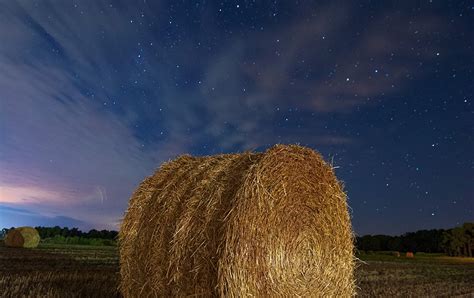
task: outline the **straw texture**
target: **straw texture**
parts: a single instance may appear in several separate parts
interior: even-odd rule
[[[347,297],[354,295],[354,277],[353,236],[344,192],[331,167],[325,163],[320,155],[311,149],[294,145],[277,145],[263,153],[251,153],[231,154],[201,157],[182,156],[173,161],[163,164],[159,170],[140,185],[131,198],[120,232],[121,291],[125,297],[152,296],[230,296],[270,296],[274,297],[293,296],[339,296]]]

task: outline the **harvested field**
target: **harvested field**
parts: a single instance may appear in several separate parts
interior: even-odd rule
[[[30,250],[0,247],[0,296],[11,297],[31,296],[56,297],[119,297],[117,290],[119,279],[118,254],[115,247],[61,246],[41,246],[35,249]],[[474,258],[454,258],[427,254],[422,257],[409,258],[375,254],[360,256],[366,263],[356,268],[358,295],[364,297],[385,297],[456,296],[472,297],[474,293]]]
[[[459,258],[425,254],[419,257],[400,257],[375,254],[374,255],[362,256],[366,263],[361,265],[356,271],[357,286],[361,288],[357,291],[360,297],[424,297],[428,296],[435,297],[450,297],[457,296],[474,297],[474,258]]]
[[[0,297],[114,297],[119,296],[117,289],[118,283],[118,257],[115,247],[45,246],[35,249],[9,248],[0,245]]]

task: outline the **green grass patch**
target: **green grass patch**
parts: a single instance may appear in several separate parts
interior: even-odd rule
[[[117,245],[116,241],[108,239],[92,238],[79,237],[75,236],[73,237],[55,236],[55,237],[43,239],[41,242],[42,245],[46,244],[69,245],[77,245],[102,246],[115,246]]]

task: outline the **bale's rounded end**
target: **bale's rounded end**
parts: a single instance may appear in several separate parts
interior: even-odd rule
[[[239,293],[245,295],[292,296],[312,296],[316,293],[322,296],[340,296],[345,297],[354,295],[354,278],[353,235],[346,200],[346,196],[331,167],[325,162],[320,154],[311,149],[295,145],[276,145],[266,151],[262,158],[252,169],[238,193],[239,201],[227,227],[226,240],[226,249],[219,265],[224,273],[220,281],[221,289],[220,294]]]
[[[40,241],[40,237],[38,232],[35,228],[29,227],[19,227],[13,229],[8,232],[5,241],[5,246],[9,247],[26,248],[33,248],[37,247]]]

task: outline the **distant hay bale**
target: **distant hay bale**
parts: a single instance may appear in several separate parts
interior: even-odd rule
[[[394,251],[393,253],[392,251],[392,255],[396,257],[400,257],[400,253],[398,251]]]
[[[409,258],[413,258],[414,257],[414,253],[412,252],[406,252],[406,257]]]
[[[152,176],[144,180],[132,196],[120,232],[120,255],[121,291],[125,297],[154,296],[166,297],[171,296],[287,296],[291,297],[322,296],[348,297],[354,295],[354,252],[352,231],[345,194],[331,167],[314,150],[294,145],[277,145],[263,153],[230,154],[202,157],[193,157],[185,155],[165,164]]]
[[[9,230],[5,239],[5,246],[10,247],[33,248],[37,247],[39,243],[40,239],[39,234],[37,230],[31,227],[20,227]]]

